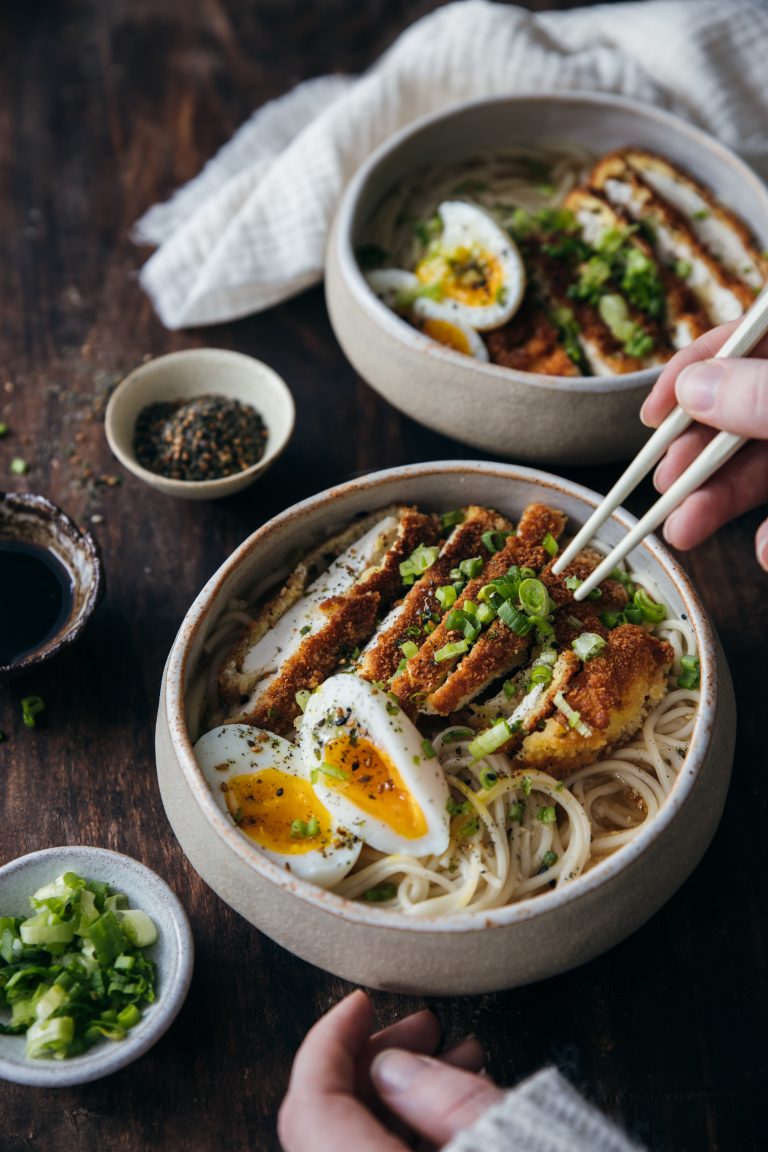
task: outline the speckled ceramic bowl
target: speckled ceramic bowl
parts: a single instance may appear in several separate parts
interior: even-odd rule
[[[120,1041],[99,1043],[81,1055],[64,1060],[27,1058],[24,1036],[0,1035],[0,1077],[21,1084],[47,1088],[68,1086],[94,1081],[119,1070],[143,1055],[168,1029],[184,1002],[191,980],[194,958],[193,938],[186,914],[177,897],[158,875],[133,858],[107,849],[87,846],[66,846],[46,849],[23,856],[0,867],[0,915],[27,917],[32,914],[29,898],[37,889],[67,871],[73,871],[88,879],[104,881],[128,897],[129,906],[147,912],[157,927],[158,939],[145,953],[156,965],[156,1001],[144,1008],[141,1021]]]
[[[652,572],[673,612],[686,612],[696,632],[702,672],[702,699],[684,769],[660,814],[625,847],[567,886],[498,910],[419,922],[371,905],[346,900],[293,877],[268,860],[221,812],[194,758],[187,717],[188,693],[206,643],[230,598],[269,587],[285,569],[286,557],[319,541],[358,514],[400,501],[442,511],[472,502],[489,505],[516,519],[527,502],[540,499],[564,510],[575,524],[582,523],[600,500],[594,492],[542,472],[500,464],[453,462],[409,466],[378,473],[324,492],[285,511],[249,537],[210,580],[187,613],[169,656],[162,685],[156,739],[159,783],[165,808],[180,844],[197,871],[226,902],[279,943],[306,960],[353,981],[395,991],[429,994],[474,993],[525,984],[577,966],[623,939],[653,914],[692,871],[713,835],[724,802],[733,754],[735,714],[730,676],[706,613],[686,574],[657,539],[651,538],[631,556],[635,568]],[[612,545],[635,520],[621,511],[605,525],[600,538]]]
[[[36,648],[9,664],[0,665],[0,678],[9,678],[31,670],[50,659],[80,636],[105,591],[105,578],[98,545],[90,533],[80,529],[70,517],[44,496],[27,493],[0,493],[0,540],[21,542],[49,550],[64,567],[72,586],[72,604],[69,612],[53,634]]]
[[[631,458],[649,435],[638,420],[639,409],[660,369],[651,369],[623,376],[568,378],[532,374],[483,363],[450,350],[421,334],[377,299],[367,285],[354,254],[364,239],[366,224],[388,191],[418,170],[450,163],[498,146],[578,145],[597,155],[631,145],[659,152],[689,171],[748,222],[762,246],[768,246],[768,189],[742,161],[709,135],[668,113],[611,96],[562,93],[492,99],[464,104],[425,118],[400,132],[378,150],[349,183],[338,212],[328,250],[325,288],[332,324],[344,352],[362,377],[394,406],[430,428],[498,456],[525,462],[555,465],[605,462]]]
[[[105,417],[105,431],[110,448],[126,469],[159,492],[187,500],[211,500],[233,495],[258,480],[281,454],[290,439],[295,421],[295,405],[287,385],[273,369],[259,360],[241,353],[215,348],[195,348],[158,357],[143,364],[122,381],[110,398]],[[261,458],[249,468],[218,479],[202,480],[178,480],[161,475],[141,466],[136,457],[134,443],[136,421],[142,409],[156,402],[189,401],[204,395],[220,396],[254,407],[262,418],[267,431],[266,447]]]

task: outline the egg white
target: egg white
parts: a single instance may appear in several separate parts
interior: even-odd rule
[[[393,310],[410,314],[416,326],[434,341],[470,357],[487,362],[489,355],[483,340],[475,329],[455,319],[449,319],[443,315],[431,315],[415,307],[424,286],[414,274],[400,269],[389,268],[369,273],[365,278],[376,295]]]
[[[423,292],[414,299],[413,314],[426,319],[442,319],[480,331],[494,329],[507,322],[519,308],[524,295],[526,280],[523,260],[513,240],[487,213],[477,206],[459,201],[445,201],[439,207],[437,213],[443,224],[442,234],[430,243],[424,257],[415,268]],[[467,253],[494,268],[498,281],[494,299],[484,304],[475,305],[452,297],[456,290],[453,267]],[[432,287],[432,293],[424,293],[425,287]]]
[[[448,788],[439,759],[425,755],[424,738],[387,692],[351,674],[340,674],[327,679],[311,696],[301,722],[299,743],[305,763],[311,768],[313,785],[323,805],[337,816],[344,826],[372,847],[384,853],[405,853],[417,856],[442,854],[449,844]],[[344,791],[345,783],[323,769],[327,756],[335,741],[342,741],[350,749],[346,763],[354,764],[355,751],[360,751],[359,766],[354,766],[348,774],[351,785],[366,792],[366,807],[361,807],[349,793]],[[406,800],[423,819],[425,830],[417,835],[398,830],[398,820],[392,809],[392,800],[397,791],[392,778],[386,779],[388,765],[399,774]],[[366,790],[366,749],[369,744],[383,760],[385,772],[384,785],[370,784],[370,794]]]
[[[361,841],[348,832],[330,810],[323,810],[321,801],[315,792],[309,791],[314,800],[312,811],[330,825],[329,833],[319,841],[323,846],[302,851],[300,840],[291,851],[281,852],[267,847],[254,836],[249,835],[235,819],[227,801],[227,791],[233,778],[254,774],[273,768],[281,774],[280,784],[285,790],[287,807],[291,805],[293,780],[308,781],[308,772],[298,748],[275,734],[246,724],[226,724],[213,729],[202,736],[194,746],[195,756],[219,806],[242,835],[273,861],[293,874],[325,888],[331,888],[348,873],[357,861],[362,846]]]

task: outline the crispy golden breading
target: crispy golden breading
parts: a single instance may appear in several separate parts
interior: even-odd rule
[[[529,291],[520,309],[508,323],[497,329],[484,333],[484,339],[491,361],[506,368],[545,375],[577,377],[581,372],[562,346],[559,333],[543,308],[533,298]]]
[[[515,760],[515,767],[540,769],[560,779],[628,741],[640,726],[647,713],[667,692],[667,676],[674,657],[672,647],[636,625],[624,624],[609,632],[606,646],[599,655],[585,663],[564,694],[567,703],[591,730],[591,736],[582,735],[569,725],[565,717],[558,711],[545,722],[543,729],[527,735]]]
[[[470,506],[464,510],[465,520],[452,531],[437,560],[409,590],[402,601],[384,621],[361,658],[358,667],[359,675],[371,681],[387,681],[394,675],[403,656],[400,645],[408,640],[421,643],[425,637],[424,624],[443,614],[443,609],[435,595],[438,588],[450,583],[450,571],[463,560],[488,553],[482,542],[482,535],[489,531],[512,531],[512,525],[507,519],[492,510],[476,506]]]
[[[467,655],[435,662],[435,654],[446,644],[460,639],[460,634],[446,628],[444,619],[422,645],[417,655],[410,659],[405,669],[392,680],[392,690],[404,704],[418,698],[420,710],[447,715],[463,706],[483,689],[493,679],[519,664],[529,648],[531,637],[519,637],[501,621],[496,618],[479,637]],[[459,610],[467,600],[475,601],[480,590],[489,581],[506,574],[512,565],[526,566],[538,571],[551,559],[541,542],[549,534],[556,539],[562,534],[566,521],[564,514],[543,504],[531,504],[524,510],[517,527],[517,534],[508,538],[503,549],[490,557],[479,577],[468,582],[454,606]]]
[[[373,629],[379,608],[380,596],[378,592],[364,591],[350,595],[328,598],[320,607],[327,618],[327,624],[322,630],[305,638],[298,651],[284,662],[277,677],[273,679],[262,693],[257,692],[231,720],[252,724],[282,735],[292,732],[293,721],[300,711],[295,694],[301,690],[313,690],[334,671],[343,652],[352,650],[366,639]]]

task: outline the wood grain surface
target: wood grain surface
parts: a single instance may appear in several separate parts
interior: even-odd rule
[[[51,844],[87,843],[119,849],[144,861],[167,879],[189,910],[198,950],[191,994],[174,1026],[150,1053],[120,1074],[80,1088],[48,1092],[0,1082],[0,1148],[4,1152],[276,1150],[275,1119],[295,1050],[311,1023],[349,988],[277,947],[221,903],[187,864],[164,816],[154,770],[153,729],[162,665],[184,613],[203,583],[243,538],[281,508],[328,485],[387,465],[480,455],[414,424],[390,408],[356,377],[333,338],[320,288],[265,314],[211,329],[169,333],[160,325],[136,281],[147,252],[131,245],[130,228],[141,212],[193,176],[254,108],[312,74],[363,69],[415,18],[437,6],[432,0],[335,0],[321,4],[267,0],[23,0],[3,6],[0,34],[0,415],[12,431],[0,444],[0,488],[44,492],[96,535],[103,550],[109,591],[83,641],[42,672],[0,687],[0,862]],[[765,1148],[764,1093],[768,1087],[768,837],[765,742],[767,581],[752,558],[756,513],[683,558],[715,619],[735,678],[740,717],[733,785],[722,824],[705,859],[679,893],[632,939],[577,971],[542,984],[495,995],[433,1001],[448,1043],[474,1031],[489,1048],[491,1073],[506,1085],[553,1061],[594,1101],[655,1149],[740,1151]],[[203,344],[232,348],[266,359],[288,381],[297,402],[298,422],[290,447],[265,480],[236,498],[216,504],[188,504],[154,495],[113,461],[103,435],[103,407],[114,384],[146,357]],[[23,728],[19,701],[30,692],[42,695],[48,711],[36,730]],[[418,1005],[406,997],[373,995],[382,1025]],[[578,481],[605,492],[617,468],[565,469]],[[29,462],[28,476],[11,476],[8,464],[19,455]],[[648,483],[629,502],[635,512],[649,505]]]

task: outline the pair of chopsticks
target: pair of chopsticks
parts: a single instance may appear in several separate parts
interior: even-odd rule
[[[745,442],[745,438],[726,432],[720,432],[623,539],[592,572],[574,592],[574,599],[581,602],[621,562],[632,549],[661,524],[667,515],[732,457]],[[559,573],[571,562],[618,506],[660,460],[670,445],[691,423],[693,419],[677,405],[647,442],[583,527],[553,565],[552,572]],[[762,293],[744,316],[740,324],[717,353],[715,359],[746,356],[768,331],[768,289]]]

